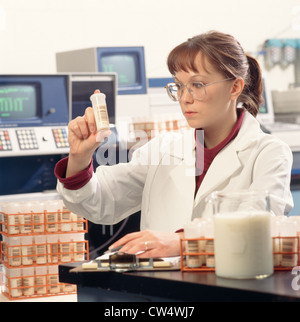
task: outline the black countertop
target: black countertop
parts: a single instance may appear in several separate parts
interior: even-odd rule
[[[119,272],[76,271],[69,271],[81,265],[78,263],[71,263],[59,266],[59,276],[61,282],[76,284],[80,287],[113,291],[126,294],[138,294],[139,296],[164,298],[170,301],[274,301],[300,301],[300,269],[295,268],[293,271],[277,271],[271,276],[262,280],[239,280],[220,278],[216,276],[214,272],[192,272],[170,271],[153,271],[117,273]]]

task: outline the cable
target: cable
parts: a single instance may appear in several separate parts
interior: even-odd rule
[[[118,230],[110,239],[100,246],[89,253],[90,258],[96,253],[100,250],[106,247],[112,242],[112,240],[116,238],[121,232],[123,230],[129,219],[129,217],[127,217],[123,222],[119,229]]]

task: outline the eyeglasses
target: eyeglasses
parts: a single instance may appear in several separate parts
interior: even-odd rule
[[[203,84],[202,82],[190,82],[186,84],[174,83],[168,83],[165,87],[170,98],[174,101],[178,101],[181,99],[183,92],[184,87],[186,87],[189,93],[192,95],[193,99],[198,100],[200,101],[204,99],[206,95],[206,87],[214,84],[234,79],[235,78],[229,78],[225,79],[207,84]]]

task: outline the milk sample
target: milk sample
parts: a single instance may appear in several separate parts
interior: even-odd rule
[[[271,216],[269,212],[263,211],[248,212],[246,211],[238,211],[219,214],[214,215],[215,231],[215,255],[216,275],[220,277],[235,278],[262,278],[273,274],[273,263],[272,244],[270,218]]]

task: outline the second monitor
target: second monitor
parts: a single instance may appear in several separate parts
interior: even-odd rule
[[[70,74],[70,92],[71,100],[70,119],[74,119],[78,116],[83,116],[86,108],[92,106],[90,101],[90,97],[97,88],[106,95],[106,100],[109,118],[110,123],[116,123],[116,106],[117,84],[117,73],[79,73],[77,74]]]

